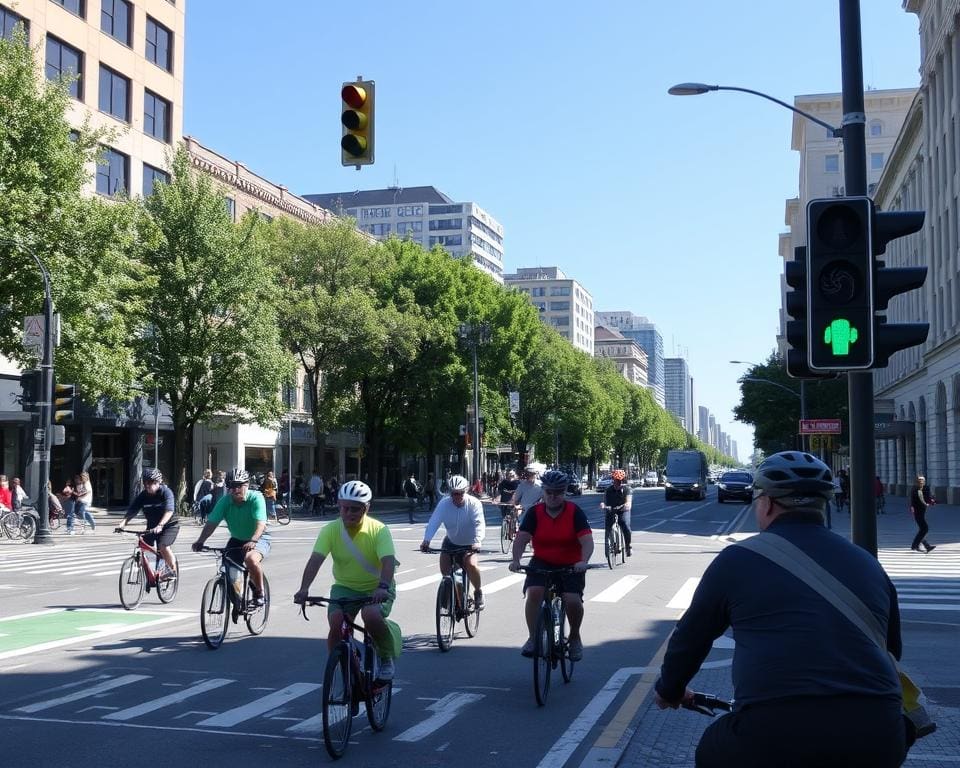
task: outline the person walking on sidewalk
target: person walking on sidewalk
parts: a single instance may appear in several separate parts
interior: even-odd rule
[[[919,530],[913,540],[911,547],[913,551],[921,552],[920,545],[922,544],[927,553],[933,550],[936,545],[930,545],[926,539],[929,528],[925,518],[927,508],[936,503],[923,476],[918,476],[910,494],[910,508]]]
[[[82,531],[85,524],[89,524],[92,533],[96,530],[96,524],[89,510],[93,495],[88,473],[82,472],[75,475],[72,482],[68,482],[64,489],[63,494],[68,503],[67,512],[67,535],[74,535],[74,521],[76,517],[80,517]]]
[[[697,745],[695,763],[700,768],[754,767],[893,768],[901,765],[915,736],[902,712],[901,684],[889,654],[899,659],[903,652],[897,591],[874,556],[824,527],[823,510],[834,491],[830,467],[808,453],[789,451],[771,455],[756,469],[752,507],[760,533],[756,538],[781,538],[843,584],[865,607],[885,637],[885,648],[788,568],[744,546],[728,546],[718,554],[703,575],[690,604],[671,634],[655,689],[655,701],[661,709],[692,701],[693,693],[687,686],[710,652],[713,642],[731,627],[736,639],[732,668],[734,711],[708,725]]]
[[[403,492],[407,499],[407,507],[409,523],[414,523],[414,509],[420,496],[421,490],[414,473],[412,471],[409,476],[403,483]]]

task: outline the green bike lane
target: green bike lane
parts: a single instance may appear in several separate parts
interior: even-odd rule
[[[57,608],[0,618],[0,660],[6,659],[79,643],[88,642],[134,630],[139,630],[165,624],[196,618],[195,613],[166,611],[145,611],[129,612],[119,608]]]

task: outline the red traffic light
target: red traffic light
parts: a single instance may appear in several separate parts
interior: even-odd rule
[[[351,107],[355,109],[360,109],[366,102],[367,97],[366,90],[358,85],[350,84],[343,87],[341,93],[342,100]]]

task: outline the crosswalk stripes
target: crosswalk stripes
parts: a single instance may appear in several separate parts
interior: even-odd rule
[[[900,609],[914,611],[960,611],[960,551],[940,548],[929,554],[918,553],[905,548],[883,549],[878,552],[878,559],[897,588]]]

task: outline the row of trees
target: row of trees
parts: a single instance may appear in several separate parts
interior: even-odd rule
[[[69,99],[62,84],[45,81],[22,38],[0,45],[0,165],[0,259],[6,278],[0,282],[0,352],[29,366],[17,332],[23,315],[38,313],[42,300],[41,282],[23,248],[37,252],[51,273],[53,297],[62,322],[62,342],[57,351],[57,377],[80,384],[87,400],[130,401],[140,390],[157,388],[171,409],[175,434],[175,461],[181,494],[186,483],[196,424],[229,419],[277,425],[289,406],[283,399],[302,368],[319,446],[324,433],[342,428],[362,431],[371,466],[378,467],[385,448],[429,456],[448,452],[456,441],[472,389],[469,355],[457,342],[460,322],[489,323],[493,338],[479,348],[480,398],[487,428],[487,446],[510,441],[522,451],[532,443],[548,462],[557,443],[564,458],[605,459],[611,450],[644,466],[656,466],[667,447],[702,447],[642,389],[626,382],[610,363],[582,354],[539,320],[538,313],[522,294],[505,289],[466,261],[453,260],[439,247],[429,252],[410,240],[371,241],[346,220],[317,226],[281,217],[270,221],[252,212],[235,224],[224,206],[224,192],[208,177],[193,170],[182,148],[170,158],[172,177],[147,198],[106,200],[80,194],[99,145],[110,138],[86,126],[75,132],[64,118]],[[513,421],[508,415],[507,391],[519,390],[522,410]],[[710,450],[711,461],[730,463]]]

